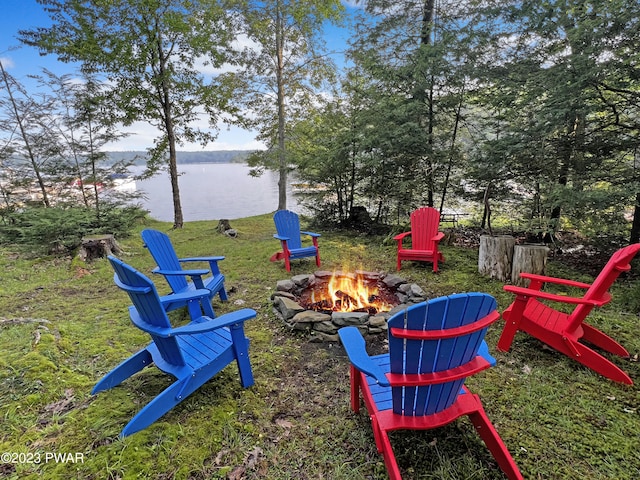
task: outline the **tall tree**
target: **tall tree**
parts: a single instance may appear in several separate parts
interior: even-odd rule
[[[503,115],[501,138],[493,142],[493,150],[508,162],[514,180],[533,194],[534,208],[546,218],[545,230],[552,235],[560,225],[561,214],[569,214],[574,225],[592,229],[593,221],[601,226],[624,225],[622,205],[627,197],[637,192],[630,168],[638,147],[638,130],[633,118],[637,108],[633,103],[633,91],[638,92],[637,53],[631,46],[639,42],[638,26],[640,7],[637,2],[624,0],[604,1],[553,0],[546,2],[484,2],[482,10],[478,9],[476,21],[497,23],[493,55],[495,67],[484,80],[495,92],[485,105],[491,109],[499,109]]]
[[[279,171],[279,192],[278,209],[287,209],[287,179],[291,167],[287,152],[288,133],[291,123],[302,117],[318,93],[318,88],[333,72],[332,65],[322,48],[324,44],[321,34],[326,22],[339,22],[344,9],[340,0],[238,0],[229,2],[238,13],[242,29],[251,43],[242,52],[242,69],[227,76],[228,83],[235,91],[234,97],[239,111],[245,112],[235,121],[258,129],[260,139],[267,144],[269,150],[256,154],[253,158],[254,164]]]
[[[55,108],[53,98],[48,94],[34,95],[28,94],[24,86],[8,73],[0,60],[1,84],[6,95],[0,98],[0,105],[4,114],[0,122],[0,129],[5,135],[7,146],[11,151],[15,160],[11,164],[12,169],[18,169],[10,183],[18,187],[25,187],[30,191],[32,181],[36,183],[42,203],[46,207],[51,206],[47,181],[46,169],[56,170],[55,162],[60,159],[60,152],[55,125]]]
[[[219,67],[227,61],[228,46],[233,37],[226,13],[217,0],[120,0],[98,1],[74,0],[36,0],[45,7],[52,21],[52,26],[20,32],[20,38],[25,43],[39,48],[41,52],[57,54],[62,61],[81,63],[83,71],[103,74],[111,86],[110,94],[116,109],[111,113],[126,125],[138,121],[149,122],[161,132],[150,151],[148,165],[150,172],[166,165],[170,174],[174,212],[174,229],[183,227],[183,216],[179,189],[176,150],[183,141],[198,141],[205,144],[214,138],[210,131],[200,129],[194,125],[200,114],[207,113],[214,127],[226,100],[215,87],[200,71],[204,66]]]

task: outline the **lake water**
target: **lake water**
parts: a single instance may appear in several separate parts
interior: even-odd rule
[[[274,212],[278,205],[278,172],[267,171],[260,177],[249,176],[250,167],[244,164],[228,163],[213,163],[209,164],[178,164],[180,195],[184,221],[232,219]],[[149,179],[136,181],[137,190],[145,192],[146,198],[139,200],[143,207],[150,211],[150,216],[156,220],[173,222],[173,206],[170,179],[168,172],[163,172]],[[296,180],[290,179],[287,195],[287,208],[300,213],[295,197],[291,189],[291,182]],[[136,174],[141,172],[142,166],[132,172]]]

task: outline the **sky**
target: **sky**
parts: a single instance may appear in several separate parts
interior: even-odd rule
[[[73,67],[57,61],[54,55],[41,56],[35,48],[22,45],[17,39],[18,31],[50,25],[49,17],[36,0],[0,0],[2,11],[0,18],[0,57],[7,72],[28,87],[33,84],[28,75],[40,74],[45,68],[59,75],[73,73]],[[261,149],[265,146],[257,141],[253,132],[234,127],[221,125],[217,139],[206,146],[204,150],[246,150]],[[145,150],[152,145],[159,132],[148,124],[140,122],[121,130],[132,134],[114,144],[107,145],[106,150],[117,151]],[[326,36],[327,41],[333,49],[342,50],[346,42],[348,30],[333,28]],[[203,150],[203,147],[197,144],[185,144],[179,150],[192,151]],[[345,1],[351,11],[353,2]],[[206,126],[206,120],[201,123]]]

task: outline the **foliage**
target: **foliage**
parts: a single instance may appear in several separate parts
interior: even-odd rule
[[[270,214],[235,220],[236,239],[216,233],[216,222],[189,222],[180,230],[171,230],[171,224],[147,220],[146,226],[168,232],[179,256],[225,255],[221,266],[230,295],[230,302],[213,301],[217,315],[246,306],[259,312],[257,318],[246,324],[256,385],[242,390],[233,364],[149,428],[123,440],[116,437],[133,415],[167,385],[168,379],[151,366],[112,390],[91,397],[91,388],[111,368],[148,343],[149,337],[129,323],[127,296],[113,285],[113,272],[105,259],[82,265],[62,257],[27,257],[7,247],[0,248],[3,287],[0,293],[0,385],[4,427],[0,433],[0,448],[3,452],[44,453],[80,452],[84,461],[76,463],[2,464],[0,470],[5,479],[111,478],[202,478],[380,480],[388,478],[365,411],[354,415],[349,408],[349,365],[340,345],[312,344],[305,335],[290,331],[273,313],[270,297],[278,280],[315,271],[313,259],[292,262],[292,273],[285,272],[281,262],[271,263],[267,259],[279,248]],[[587,478],[597,480],[633,480],[640,471],[637,446],[640,363],[615,359],[636,380],[634,387],[612,383],[566,357],[547,350],[531,338],[521,334],[508,354],[495,351],[501,322],[489,328],[487,341],[498,365],[468,380],[467,385],[483,399],[484,407],[526,478]],[[463,478],[502,479],[502,475],[469,422],[463,421],[427,432],[399,432],[391,438],[404,478],[435,478],[446,480]],[[446,261],[436,276],[429,265],[407,264],[399,274],[422,287],[431,297],[465,291],[483,291],[496,296],[501,311],[513,300],[498,282],[477,276],[477,250],[443,245]],[[321,231],[322,269],[357,268],[392,271],[395,264],[395,246],[383,246],[381,237],[355,235],[350,231]],[[621,278],[614,286],[612,303],[594,312],[591,320],[637,355],[640,345],[637,333],[638,280],[636,276]],[[137,234],[120,242],[127,253],[125,261],[148,275],[155,264]],[[590,276],[562,265],[562,257],[550,259],[547,273],[590,282]],[[152,276],[161,293],[167,293],[166,283]],[[174,312],[176,325],[184,321],[181,312]]]
[[[224,10],[216,0],[148,0],[97,2],[38,0],[45,8],[52,20],[52,26],[21,32],[21,40],[45,53],[56,54],[61,60],[80,62],[84,71],[103,75],[111,88],[105,95],[110,100],[101,104],[112,115],[127,125],[137,121],[145,121],[156,127],[160,132],[150,153],[148,165],[153,172],[163,165],[168,168],[171,180],[175,228],[181,228],[183,222],[179,191],[176,150],[183,141],[196,141],[206,144],[215,137],[209,132],[195,126],[200,113],[207,113],[213,128],[228,99],[200,71],[201,66],[216,69],[228,60],[229,44],[234,34]]]
[[[495,172],[499,180],[512,182],[528,194],[530,211],[524,216],[546,226],[551,233],[562,227],[561,215],[565,214],[570,223],[586,222],[602,226],[611,224],[601,218],[605,211],[636,203],[637,189],[636,166],[640,132],[637,116],[639,84],[633,69],[629,45],[638,42],[638,3],[625,1],[603,2],[552,2],[539,3],[523,2],[490,2],[480,6],[474,15],[474,21],[479,24],[487,23],[494,27],[491,61],[480,71],[478,92],[473,101],[480,111],[494,114],[478,119],[476,130],[492,133],[479,144],[474,157],[475,171]],[[615,221],[617,231],[628,228],[621,215]],[[584,207],[598,205],[595,209]]]
[[[344,8],[339,0],[317,0],[309,1],[271,0],[265,1],[240,0],[229,2],[238,14],[241,30],[252,43],[240,51],[240,69],[222,76],[236,107],[234,122],[239,124],[258,129],[258,139],[267,144],[267,150],[255,152],[249,162],[259,169],[268,168],[279,172],[279,194],[278,209],[286,209],[287,179],[292,162],[286,150],[296,140],[291,138],[292,125],[305,116],[305,112],[316,104],[319,87],[334,75],[334,66],[322,50],[324,42],[320,34],[327,22],[339,23]]]
[[[79,206],[57,206],[46,208],[39,206],[27,207],[13,212],[5,213],[0,224],[0,244],[11,244],[35,253],[56,254],[68,254],[80,246],[83,237],[96,234],[112,234],[119,238],[128,236],[132,230],[147,213],[136,206],[124,207],[120,204],[112,204],[104,202],[101,216],[97,218],[94,211],[90,208]]]

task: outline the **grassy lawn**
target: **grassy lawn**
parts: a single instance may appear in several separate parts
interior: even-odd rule
[[[115,388],[92,397],[91,388],[111,368],[148,343],[149,337],[131,325],[127,315],[128,297],[113,284],[111,267],[105,259],[86,264],[70,258],[31,258],[6,249],[0,251],[0,401],[2,416],[0,451],[24,454],[18,458],[41,463],[0,463],[0,477],[12,479],[44,478],[117,479],[141,478],[168,479],[387,479],[382,457],[377,453],[365,409],[358,416],[349,410],[348,362],[340,345],[311,343],[305,335],[289,332],[272,311],[270,297],[278,280],[316,270],[313,259],[295,260],[289,275],[281,262],[269,263],[269,257],[278,249],[271,214],[230,221],[240,235],[233,239],[216,232],[217,221],[188,223],[181,231],[169,231],[171,224],[149,221],[145,226],[169,232],[179,256],[225,255],[221,266],[231,298],[225,303],[214,300],[216,314],[246,307],[257,310],[257,318],[246,323],[256,384],[247,391],[241,388],[234,363],[150,427],[125,439],[118,439],[119,432],[138,410],[172,381],[154,368],[147,369]],[[636,359],[640,349],[640,282],[621,278],[613,287],[614,302],[590,315],[590,321],[624,345],[636,360],[613,359],[637,382],[631,387],[613,383],[520,332],[508,354],[494,350],[502,325],[500,321],[489,329],[487,341],[498,365],[469,379],[467,385],[482,398],[486,410],[526,479],[640,479],[640,367]],[[427,432],[396,432],[391,439],[405,479],[499,479],[504,477],[467,419]],[[494,295],[503,310],[513,298],[502,291],[502,284],[477,275],[477,250],[444,245],[445,262],[436,276],[429,266],[406,262],[400,275],[419,285],[432,296],[479,290]],[[320,242],[323,270],[354,268],[391,271],[395,270],[395,247],[381,238],[342,232],[324,232]],[[137,235],[119,241],[125,252],[123,260],[150,276],[154,263]],[[546,273],[586,281],[593,279],[551,260]],[[153,276],[161,293],[169,292],[161,278]],[[185,321],[184,312],[172,312],[172,320]],[[73,454],[57,461],[46,453]]]

